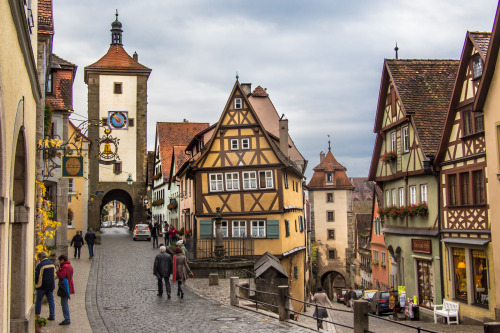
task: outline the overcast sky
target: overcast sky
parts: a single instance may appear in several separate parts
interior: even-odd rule
[[[310,179],[313,167],[319,164],[319,152],[328,150],[328,133],[332,139],[332,152],[340,163],[347,167],[349,176],[367,176],[374,144],[373,125],[384,58],[394,58],[395,42],[399,47],[399,58],[414,59],[459,59],[467,31],[491,31],[497,4],[497,0],[418,0],[326,1],[308,0],[253,1],[129,0],[112,1],[91,0],[79,1],[53,0],[55,32],[53,52],[78,66],[74,87],[74,111],[82,115],[87,115],[87,88],[83,80],[84,67],[96,61],[106,53],[110,43],[110,26],[117,8],[123,27],[123,45],[129,54],[138,53],[140,63],[152,69],[148,84],[148,149],[153,150],[156,121],[217,122],[226,103],[238,72],[241,83],[252,83],[252,89],[258,85],[265,87],[279,114],[284,113],[289,120],[289,130],[295,144],[309,162],[306,177]],[[73,119],[77,124],[79,118],[74,114]]]

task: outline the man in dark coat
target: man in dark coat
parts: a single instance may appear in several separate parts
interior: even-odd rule
[[[151,235],[153,239],[153,248],[155,248],[155,243],[157,248],[158,246],[158,239],[159,227],[158,222],[155,222],[151,229]]]
[[[74,246],[75,251],[74,253],[74,257],[76,258],[78,254],[78,259],[80,259],[81,248],[84,244],[84,240],[81,234],[81,231],[77,231],[75,236],[73,237],[71,241],[70,246]]]
[[[35,275],[36,300],[35,307],[35,315],[39,316],[41,312],[41,308],[43,297],[46,296],[48,301],[49,307],[49,315],[48,320],[55,320],[55,307],[53,295],[53,291],[55,288],[55,265],[47,258],[47,254],[44,252],[38,253],[38,258],[41,262],[36,266]]]
[[[87,233],[86,232],[85,238],[85,242],[87,243],[89,251],[89,259],[92,259],[94,255],[93,251],[94,249],[94,243],[97,238],[96,234],[95,233],[91,227]]]
[[[155,258],[153,270],[153,274],[157,277],[158,281],[158,296],[163,296],[163,280],[165,280],[165,285],[168,299],[172,298],[171,297],[171,288],[169,278],[172,272],[172,266],[173,264],[172,260],[172,256],[166,252],[166,247],[161,245],[160,249],[160,253]]]

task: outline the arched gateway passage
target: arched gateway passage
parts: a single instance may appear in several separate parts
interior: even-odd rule
[[[120,189],[114,189],[107,192],[104,196],[101,203],[100,207],[100,211],[102,211],[104,207],[109,203],[113,201],[118,201],[124,204],[129,212],[129,216],[134,216],[134,207],[133,200],[131,196],[127,191]],[[128,223],[130,228],[132,228],[135,226],[136,222],[131,218]],[[138,224],[141,221],[137,222]]]
[[[340,290],[346,287],[346,281],[343,275],[336,271],[330,271],[323,274],[321,278],[321,285],[324,289],[330,299],[333,299],[335,291],[339,295]]]

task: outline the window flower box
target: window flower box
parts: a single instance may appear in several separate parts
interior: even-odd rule
[[[388,163],[392,162],[397,158],[397,154],[395,152],[391,151],[389,151],[381,156],[380,160],[384,162],[384,163]]]
[[[177,208],[177,204],[175,201],[174,203],[170,203],[167,207],[167,209],[172,210],[176,209]]]
[[[164,204],[164,199],[162,198],[157,200],[156,200],[152,202],[152,206],[154,207],[156,206],[160,206]]]
[[[373,260],[372,263],[372,265],[379,265],[379,262],[377,260]]]
[[[162,175],[161,173],[158,173],[156,174],[151,178],[155,181],[160,179]]]

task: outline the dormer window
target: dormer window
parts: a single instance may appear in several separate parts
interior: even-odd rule
[[[242,99],[240,98],[235,98],[234,101],[234,109],[242,109]]]
[[[326,184],[333,184],[334,180],[334,176],[332,172],[327,172],[326,175]]]
[[[482,71],[483,71],[481,59],[479,55],[478,55],[474,57],[472,61],[473,67],[473,79],[476,79],[482,76]]]

